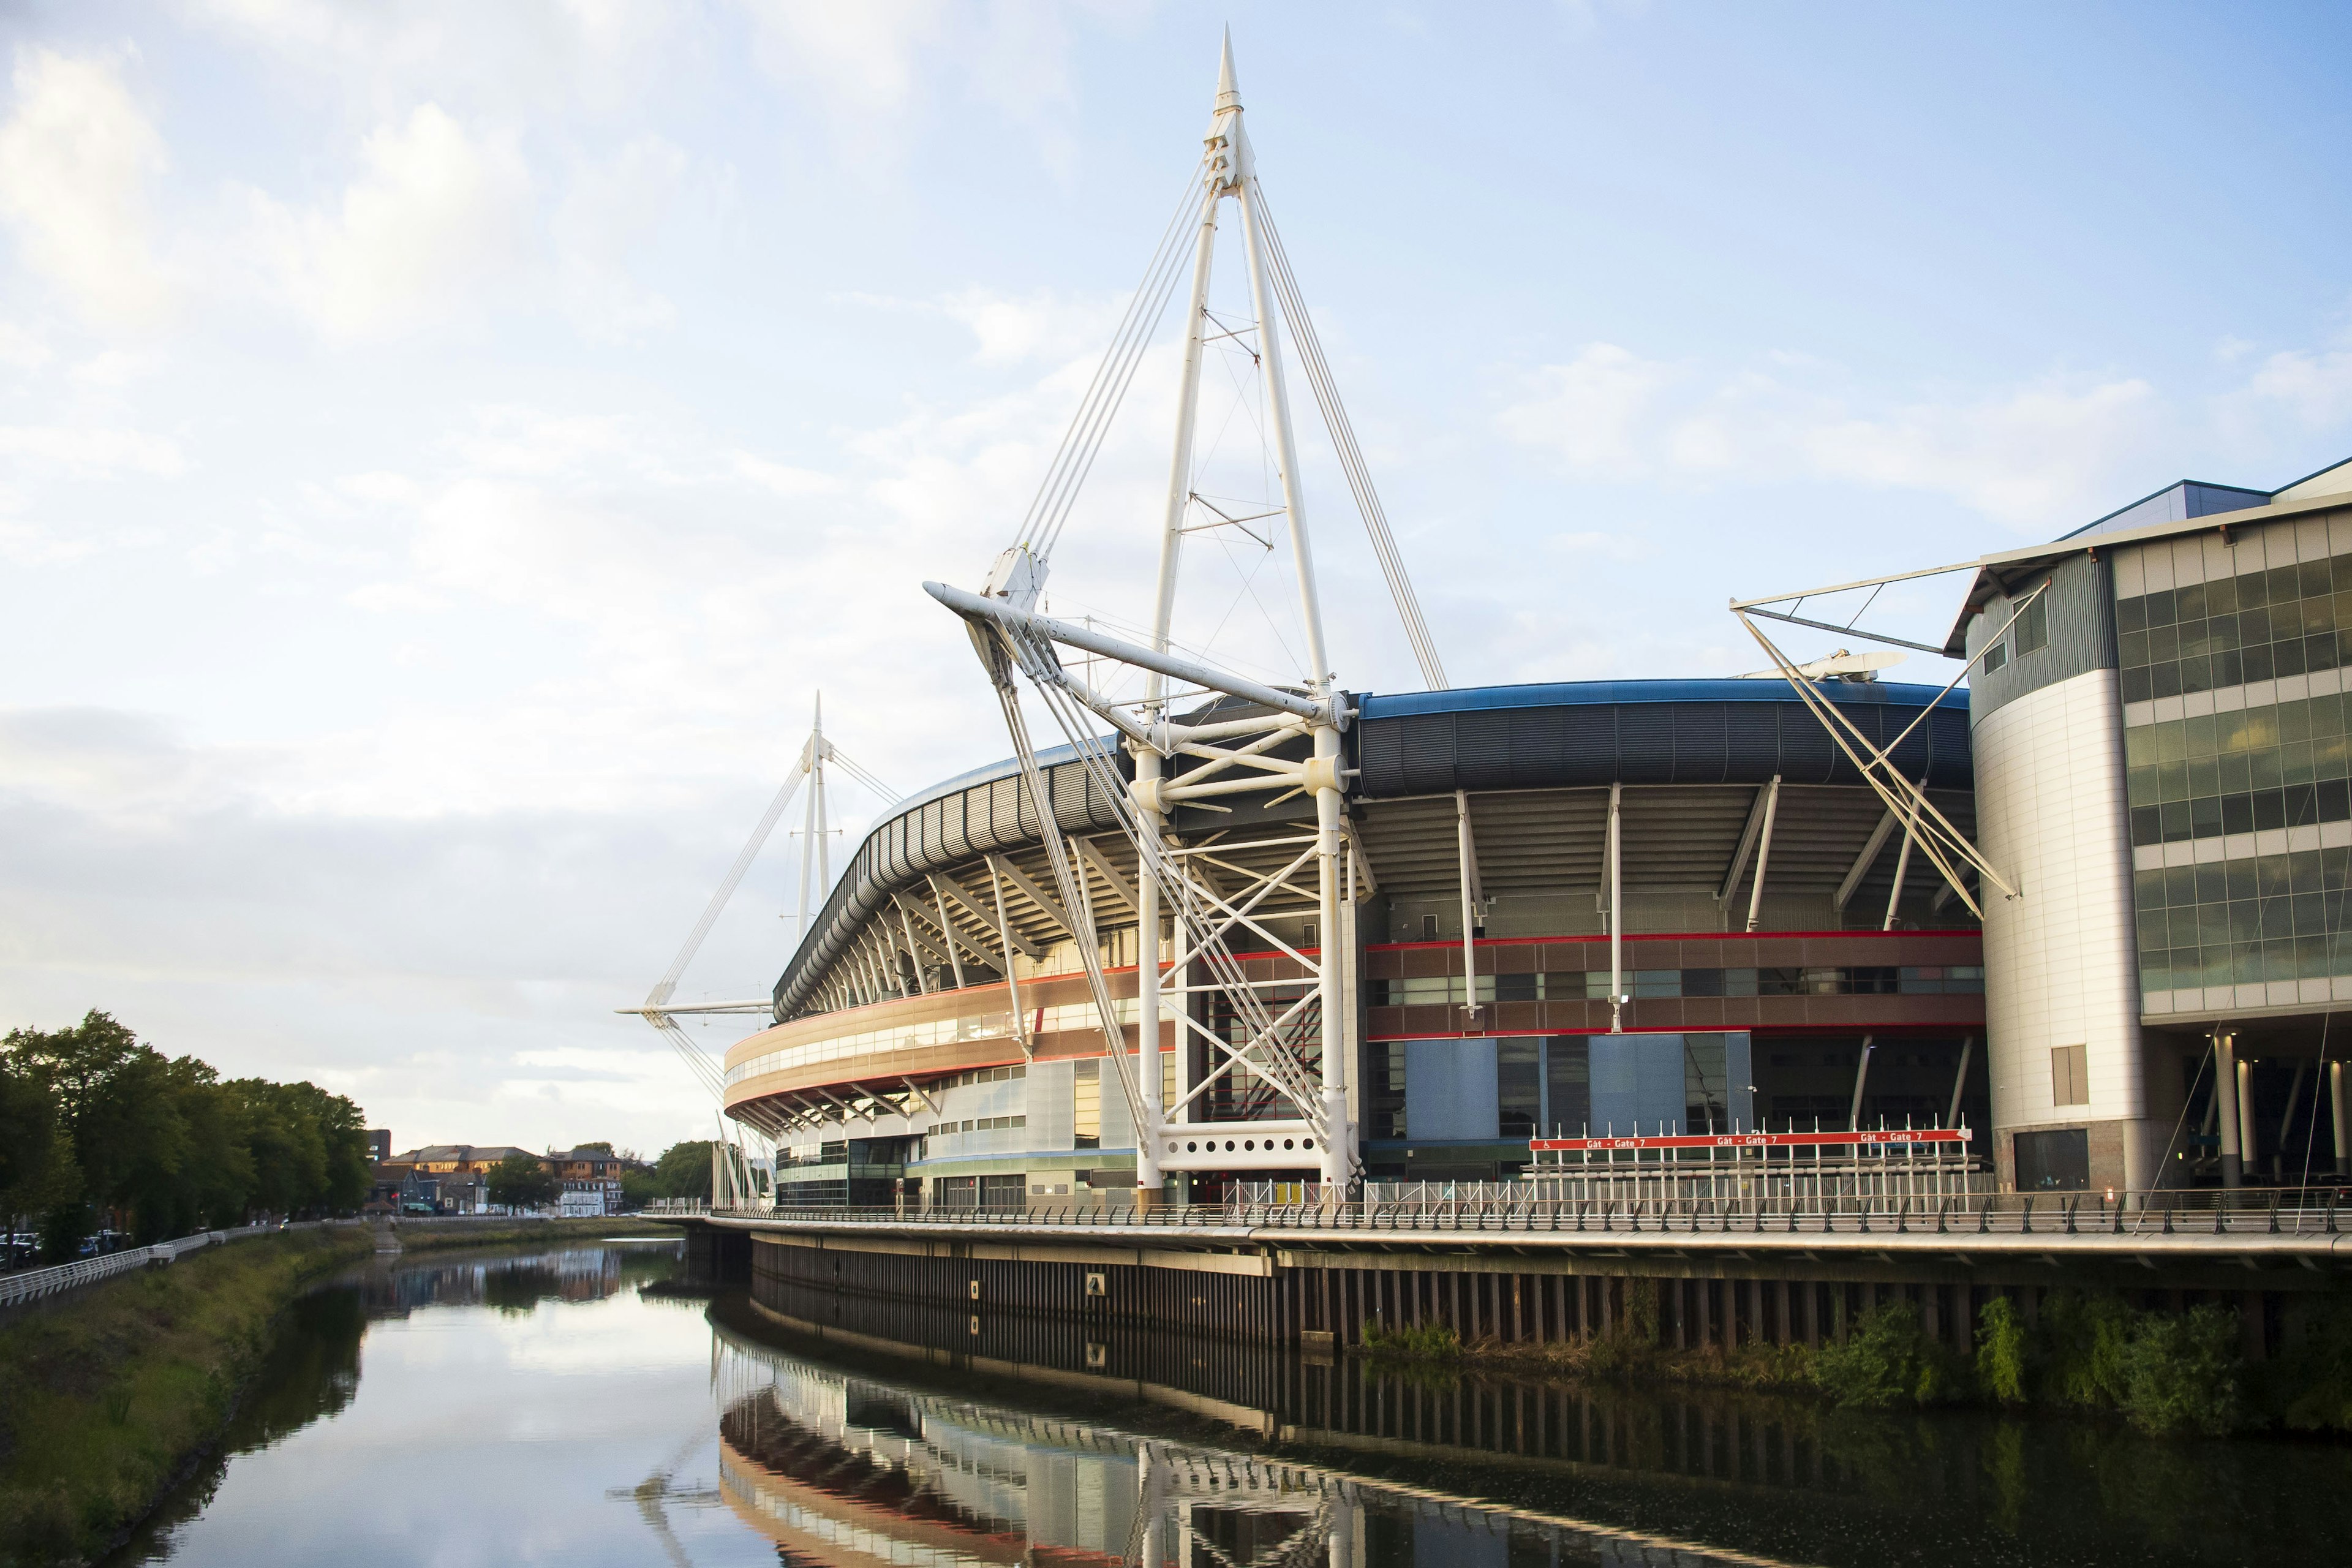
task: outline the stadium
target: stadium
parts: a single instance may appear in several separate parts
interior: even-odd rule
[[[771,1181],[739,1159],[722,1202],[939,1207],[1300,1197],[1343,1188],[1590,1175],[1731,1169],[1741,1202],[1810,1150],[1816,1194],[1831,1151],[1855,1179],[1931,1152],[1936,1186],[1871,1190],[1892,1200],[2007,1191],[2124,1191],[2352,1174],[2352,1106],[2331,1013],[2352,991],[2352,462],[2270,490],[2182,480],[2045,544],[1731,605],[1773,664],[1764,677],[1458,687],[1445,675],[1259,187],[1228,53],[1197,171],[1029,509],[979,592],[924,584],[969,630],[1013,755],[892,804],[811,911],[804,864],[801,940],[765,1001],[672,1006],[677,978],[786,803],[782,794],[642,1015],[669,1034],[736,1121],[774,1150]],[[1189,276],[1176,413],[1150,612],[1126,636],[1044,613],[1056,544],[1154,331]],[[1285,362],[1303,374],[1427,690],[1349,692],[1328,656]],[[1797,661],[1759,621],[1900,647],[1958,663],[1944,688],[1882,681],[1891,652]],[[1952,621],[1909,636],[1864,623],[1885,585],[1965,575]],[[688,1045],[672,1015],[751,1010],[767,1021],[717,1064]],[[1227,567],[1274,635],[1240,645]],[[1277,627],[1255,574],[1272,562],[1297,595]],[[1240,208],[1239,272],[1217,273],[1220,211]],[[802,756],[816,814],[830,747],[818,726]],[[1198,440],[1207,362],[1221,363],[1213,435]]]
[[[1357,875],[1338,937],[1353,1051],[1349,1111],[1367,1180],[1492,1180],[1518,1173],[1536,1133],[1673,1134],[1846,1125],[1858,1103],[1864,1125],[1986,1124],[1982,994],[1981,937],[1966,906],[1907,852],[1901,826],[1805,706],[1778,679],[1543,684],[1353,698],[1346,813]],[[1053,891],[1036,817],[1012,762],[950,780],[900,805],[866,837],[773,992],[775,1023],[727,1055],[729,1113],[778,1130],[778,1201],[1008,1205],[1134,1185],[1137,1142],[1075,946],[1089,928],[1136,1049],[1137,868],[1113,813],[1074,761],[1042,756],[1057,826],[1077,849],[1087,909],[1069,912]],[[1973,820],[1965,692],[1834,679],[1821,688],[1876,742],[1900,741],[1891,757],[1964,832]],[[1175,835],[1214,841],[1221,860],[1246,868],[1312,813],[1297,801],[1267,809],[1178,811]],[[1236,1071],[1175,1119],[1197,1137],[1249,1138],[1251,1123],[1292,1114],[1274,1085]],[[1168,1022],[1158,1031],[1163,1103],[1174,1106],[1212,1069],[1205,1051]],[[1270,922],[1302,952],[1325,948],[1309,907]],[[1239,954],[1259,980],[1305,979],[1295,962],[1274,950]],[[1285,1169],[1250,1161],[1250,1174],[1311,1181],[1314,1160]],[[1222,1189],[1211,1173],[1194,1177],[1196,1198]]]

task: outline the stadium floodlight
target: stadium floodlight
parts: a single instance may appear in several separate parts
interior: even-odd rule
[[[1370,893],[1363,854],[1344,824],[1341,733],[1353,718],[1328,664],[1285,372],[1285,339],[1307,374],[1426,682],[1436,689],[1445,680],[1269,214],[1244,124],[1228,37],[1202,161],[1013,545],[997,558],[980,594],[930,583],[926,590],[964,618],[1002,706],[1063,909],[1091,924],[1085,877],[1058,825],[1024,710],[1024,687],[1053,718],[1135,850],[1139,949],[1136,1052],[1130,1056],[1094,931],[1075,931],[1097,1019],[1138,1129],[1138,1188],[1155,1195],[1167,1172],[1314,1167],[1334,1190],[1360,1173],[1346,1080],[1359,1030],[1343,986],[1357,896]],[[1155,325],[1174,292],[1188,247],[1193,265],[1150,638],[1133,641],[1038,613],[1054,547]],[[1176,652],[1171,635],[1186,535],[1235,529],[1269,550],[1275,541],[1248,525],[1281,517],[1295,574],[1301,679],[1289,684],[1241,676],[1221,659]],[[1195,434],[1205,345],[1255,333],[1249,369],[1264,407],[1261,431],[1281,500],[1244,512],[1205,498],[1195,484]],[[1236,326],[1213,314],[1207,299],[1220,213],[1227,198],[1237,204],[1253,321]],[[1207,1121],[1212,1092],[1248,1077],[1273,1088],[1292,1112],[1275,1120]],[[1259,811],[1247,825],[1184,836],[1175,829],[1180,808],[1233,815],[1234,797],[1255,797],[1267,809],[1307,797],[1313,825]],[[1251,979],[1234,949],[1244,939],[1250,952],[1280,953],[1297,973],[1280,980]],[[1176,1102],[1164,1104],[1157,1050],[1163,1024],[1177,1031]],[[1189,1068],[1196,1040],[1209,1069],[1195,1082]],[[1133,783],[1122,776],[1115,743],[1133,758]]]

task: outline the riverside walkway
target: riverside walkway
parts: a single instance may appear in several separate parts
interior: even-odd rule
[[[2239,1310],[2253,1353],[2280,1337],[2308,1301],[2352,1290],[2352,1190],[2305,1190],[1951,1198],[1932,1202],[1452,1202],[1226,1205],[1154,1208],[1095,1204],[1016,1209],[675,1208],[658,1215],[688,1226],[701,1256],[720,1271],[748,1271],[755,1301],[806,1321],[821,1300],[858,1301],[858,1317],[907,1317],[898,1335],[991,1333],[1003,1314],[1026,1314],[1317,1346],[1346,1347],[1390,1332],[1435,1324],[1467,1341],[1539,1343],[1610,1332],[1628,1323],[1674,1347],[1820,1342],[1890,1300],[1912,1303],[1930,1333],[1965,1345],[1987,1304],[2006,1296],[2031,1316],[2052,1290],[2106,1290],[2173,1310],[2214,1301]]]

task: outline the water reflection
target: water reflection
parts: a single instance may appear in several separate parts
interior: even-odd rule
[[[299,1304],[232,1429],[229,1456],[187,1489],[120,1561],[205,1564],[478,1562],[516,1555],[587,1564],[914,1564],[1390,1565],[1660,1563],[1962,1563],[2333,1561],[2352,1531],[2352,1454],[2341,1447],[2264,1442],[2164,1445],[2086,1423],[1839,1414],[1799,1399],[1445,1375],[1170,1338],[1118,1335],[1083,1322],[947,1314],[917,1322],[886,1305],[814,1292],[791,1313],[686,1279],[676,1246],[604,1246],[379,1263]]]
[[[1328,1563],[1336,1568],[1401,1568],[1411,1564],[1708,1563],[1760,1560],[1590,1521],[1548,1518],[1416,1488],[1383,1485],[1293,1458],[1153,1437],[1106,1422],[1029,1411],[844,1372],[721,1327],[720,1491],[746,1521],[775,1539],[783,1563],[1131,1563],[1192,1567]]]

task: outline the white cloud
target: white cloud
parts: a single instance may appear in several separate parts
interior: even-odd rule
[[[835,101],[866,110],[896,109],[905,102],[913,88],[918,54],[944,36],[950,22],[950,7],[940,0],[866,0],[862,4],[842,5],[826,0],[742,0],[753,24],[756,57],[764,69],[811,86]]]
[[[1590,345],[1567,364],[1544,366],[1531,377],[1528,396],[1503,410],[1498,419],[1503,431],[1516,440],[1552,451],[1573,468],[1615,478],[1645,472],[1655,459],[1655,452],[1643,450],[1654,437],[1652,416],[1666,392],[1683,379],[1683,372],[1664,363],[1643,360],[1621,346],[1603,342]]]
[[[0,321],[0,365],[21,371],[37,370],[47,364],[53,356],[47,345],[36,334],[12,322]]]
[[[19,465],[21,470],[86,479],[140,473],[167,477],[180,475],[186,466],[176,445],[169,439],[131,430],[50,426],[0,426],[0,455]]]
[[[2175,417],[2153,385],[2142,379],[2053,377],[1985,395],[1953,401],[1870,399],[1877,413],[1857,415],[1860,393],[1839,382],[1832,368],[1798,356],[1773,356],[1769,369],[1713,373],[1646,360],[1617,345],[1593,344],[1567,364],[1544,367],[1528,380],[1525,395],[1496,416],[1505,435],[1558,456],[1571,470],[1609,479],[1664,478],[1705,485],[1820,479],[1942,494],[2006,524],[2027,530],[2097,514],[2134,464],[2155,452]]]
[[[2338,346],[2326,350],[2281,352],[2268,356],[2248,381],[2238,400],[2273,414],[2283,414],[2312,430],[2352,426],[2352,347]]]
[[[630,258],[650,247],[668,222],[689,166],[685,152],[662,138],[652,136],[632,140],[614,158],[581,168],[551,224],[557,253],[558,287],[566,312],[588,335],[610,341],[628,341],[669,325],[676,319],[676,307],[659,292],[640,284],[631,273]]]
[[[150,326],[166,312],[173,290],[155,254],[148,186],[166,167],[163,143],[109,60],[72,58],[36,47],[19,50],[15,63],[13,111],[0,129],[0,215],[14,231],[26,263],[68,296],[85,317],[101,327],[119,329]]]
[[[2116,494],[2116,476],[2149,449],[2167,416],[2151,384],[2135,378],[2075,386],[2053,383],[2032,385],[2005,395],[1959,405],[1924,404],[1897,408],[1883,417],[1839,419],[1799,431],[1799,449],[1813,471],[1822,477],[1946,494],[1999,521],[2021,527],[2096,516]]]
[[[366,138],[360,151],[361,173],[331,207],[296,213],[258,191],[250,193],[258,257],[290,301],[331,336],[345,339],[380,336],[444,316],[476,311],[526,263],[530,177],[515,138],[504,133],[475,134],[434,102],[417,105],[401,123],[383,125]]]

